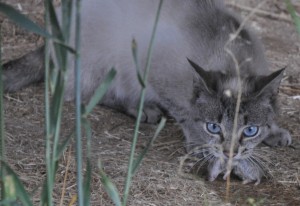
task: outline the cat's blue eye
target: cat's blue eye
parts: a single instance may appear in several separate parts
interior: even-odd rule
[[[218,124],[212,123],[207,123],[206,126],[208,131],[213,134],[217,134],[221,133],[221,128]]]
[[[243,131],[243,135],[246,137],[251,137],[255,136],[258,132],[259,131],[259,127],[255,126],[248,126],[250,127],[246,127]]]

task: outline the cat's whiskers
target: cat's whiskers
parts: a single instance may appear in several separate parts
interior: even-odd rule
[[[190,160],[194,160],[196,161],[192,167],[192,168],[200,162],[205,162],[210,159],[213,155],[210,149],[211,148],[202,148],[202,149],[195,151],[193,151],[193,150],[189,152],[186,156],[184,161],[188,159]],[[204,155],[204,152],[208,152],[208,153]],[[197,149],[199,149],[198,147]]]
[[[265,151],[267,150],[261,150],[260,148],[256,148],[253,150],[253,154],[251,154],[263,160],[273,166],[275,166],[275,162],[269,158],[270,156],[275,155],[276,155],[276,152],[275,152],[271,150]]]
[[[197,153],[193,154],[194,153],[190,153],[186,155],[186,159],[192,159],[197,161],[197,162],[201,161],[211,155],[213,155],[210,149],[203,149],[199,152],[198,150]],[[205,152],[210,152],[206,154],[207,155],[202,154]]]
[[[192,144],[186,144],[185,147],[195,146],[193,147],[194,148],[190,150],[187,155],[191,155],[196,156],[194,155],[202,154],[207,151],[211,150],[212,146],[208,144],[201,145],[190,143]]]
[[[214,153],[218,153],[216,152],[220,151],[220,145],[218,144],[204,144],[206,145],[196,146],[195,147],[195,148],[189,152],[188,156],[196,157],[196,158],[198,157],[197,161],[195,162],[191,168],[192,171],[195,167],[197,167],[197,171],[195,172],[199,173],[200,169],[209,162],[212,162],[217,158]],[[199,158],[200,157],[202,158]]]
[[[201,149],[201,150],[190,153],[189,154],[189,155],[199,157],[208,155],[207,154],[207,152],[212,153],[210,151],[212,150],[209,148],[203,148],[205,149]]]
[[[208,162],[215,159],[215,157],[211,152],[209,155],[204,158],[202,159],[204,160],[200,160],[195,163],[192,168],[195,168],[193,167],[197,166],[197,173],[199,173],[200,169]],[[197,164],[200,163],[199,165]]]
[[[185,144],[181,146],[177,149],[172,152],[169,156],[170,157],[172,157],[175,153],[179,152],[182,148],[185,152],[187,147],[188,148],[190,146],[194,146],[194,149],[187,154],[189,154],[194,151],[196,147],[197,149],[202,148],[209,148],[210,146],[206,144],[204,145],[200,145],[197,143],[188,143],[190,144],[185,143]]]
[[[260,168],[260,170],[265,177],[266,175],[266,173],[265,173],[268,169],[268,167],[258,158],[256,158],[252,156],[251,156],[248,158],[246,159],[254,165],[252,166],[256,166],[259,170]]]
[[[196,156],[188,154],[181,158],[180,162],[180,166],[179,171],[182,171],[184,165],[189,163],[185,163],[189,160],[194,161],[196,162],[192,163],[194,162],[190,162],[193,164],[190,166],[189,167],[189,171],[192,171],[195,167],[195,166],[199,164],[199,162],[201,162],[200,167],[200,168],[208,161],[213,158],[213,154],[211,153],[210,153],[206,156],[204,156],[200,158]],[[197,174],[199,171],[199,167],[197,170]]]
[[[207,163],[212,162],[216,159],[215,153],[220,151],[220,145],[218,144],[208,144],[200,145],[192,142],[192,143],[187,144],[184,146],[190,147],[194,147],[188,153],[185,157],[183,162],[187,162],[187,160],[188,160],[192,161],[192,165],[190,165],[189,170],[192,171],[199,173],[199,172]],[[254,148],[243,151],[242,154],[241,154],[243,158],[249,165],[249,167],[253,167],[259,170],[264,176],[269,175],[273,176],[272,175],[270,171],[271,171],[269,165],[274,165],[274,162],[269,158],[270,152],[269,150],[258,148]]]
[[[265,162],[266,162],[271,165],[274,166],[275,166],[275,162],[273,161],[269,158],[264,155],[258,153],[254,153],[253,156],[259,158]]]
[[[264,177],[265,176],[269,175],[273,177],[273,174],[272,176],[270,165],[269,167],[270,163],[268,162],[266,163],[263,159],[257,156],[252,156],[253,160],[254,158],[255,160],[261,167],[264,173]]]
[[[261,154],[263,154],[270,155],[270,154],[274,155],[278,154],[273,150],[271,150],[268,146],[267,151],[265,148],[261,148],[258,147],[254,148],[253,147],[253,152],[257,152]]]

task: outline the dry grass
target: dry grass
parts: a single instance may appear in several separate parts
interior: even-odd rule
[[[269,158],[276,165],[270,169],[273,178],[263,181],[259,186],[247,185],[242,185],[239,180],[233,179],[231,190],[231,202],[235,205],[247,205],[247,198],[252,197],[257,201],[263,200],[263,205],[300,205],[299,191],[300,180],[300,134],[299,130],[300,114],[300,100],[294,99],[294,96],[299,95],[300,76],[299,72],[300,64],[300,58],[299,54],[300,42],[292,24],[264,16],[257,16],[251,24],[266,44],[266,52],[269,59],[271,68],[276,69],[288,65],[287,74],[280,91],[281,107],[280,124],[290,130],[294,139],[293,148],[280,148],[270,149]],[[224,205],[224,199],[226,184],[223,180],[219,179],[212,183],[200,178],[196,180],[184,177],[177,173],[180,157],[185,156],[182,134],[176,123],[170,120],[143,163],[133,180],[129,205],[173,205]],[[5,116],[6,126],[8,162],[19,175],[29,191],[33,191],[34,202],[38,205],[40,192],[46,173],[44,155],[44,120],[43,85],[29,87],[17,93],[5,95]],[[102,187],[97,170],[97,161],[101,159],[104,169],[117,185],[119,192],[123,190],[131,141],[134,125],[134,120],[118,112],[99,106],[90,117],[93,127],[92,149],[94,168],[92,183],[91,205],[108,205],[112,204]],[[15,58],[35,48],[42,43],[42,39],[36,35],[30,34],[10,23],[10,21],[0,16],[0,20],[2,27],[4,60],[7,61]],[[65,174],[68,173],[66,183],[64,205],[68,205],[76,193],[74,148],[70,147],[71,156],[68,168],[68,151],[60,162],[53,195],[57,205],[59,205],[64,181]],[[5,0],[15,6],[21,2],[23,12],[27,14],[37,22],[42,23],[43,15],[42,0]],[[66,103],[62,133],[62,137],[66,137],[73,126],[74,118],[74,104]],[[155,127],[151,125],[142,125],[138,149],[142,148],[153,133]],[[275,1],[269,0],[267,5],[261,9],[275,14],[284,11],[277,8],[284,8],[281,1]],[[252,8],[258,0],[240,0],[239,4]]]

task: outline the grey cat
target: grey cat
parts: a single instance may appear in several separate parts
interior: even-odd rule
[[[156,123],[164,110],[173,117],[182,127],[186,140],[187,151],[197,150],[196,156],[203,157],[209,162],[208,169],[209,180],[213,181],[221,173],[228,175],[225,168],[229,158],[230,145],[232,141],[233,124],[238,92],[238,79],[235,64],[232,57],[225,50],[225,45],[233,54],[238,62],[242,87],[242,98],[238,118],[236,134],[237,138],[234,142],[232,171],[246,182],[255,181],[259,183],[264,173],[258,164],[255,164],[254,149],[257,145],[263,142],[271,146],[285,146],[291,144],[291,137],[288,131],[277,126],[274,120],[276,113],[276,99],[279,85],[283,75],[283,69],[271,73],[268,68],[261,43],[258,39],[247,27],[243,27],[235,40],[229,41],[231,35],[240,27],[241,21],[237,15],[227,9],[222,1],[214,0],[165,0],[162,7],[161,16],[158,26],[149,76],[149,85],[147,89],[143,118],[145,122]],[[100,103],[123,111],[132,116],[136,116],[137,106],[141,88],[136,73],[131,50],[132,38],[136,39],[138,46],[138,60],[141,69],[145,66],[147,50],[159,0],[91,0],[82,2],[82,30],[81,34],[82,42],[82,95],[85,100],[89,99],[98,85],[102,82],[112,65],[117,69],[117,75],[108,92]],[[4,65],[4,83],[6,91],[15,91],[29,84],[43,79],[43,47],[19,59],[8,63]],[[69,75],[66,87],[66,100],[74,100],[74,69],[69,69]],[[73,60],[69,60],[72,68]],[[72,35],[71,42],[75,39]]]

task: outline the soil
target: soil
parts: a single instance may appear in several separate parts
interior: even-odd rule
[[[248,22],[264,43],[270,67],[274,71],[281,68],[286,67],[285,77],[282,82],[279,95],[280,103],[280,113],[278,120],[281,126],[289,130],[293,139],[292,146],[283,148],[274,148],[264,147],[268,152],[269,158],[274,165],[270,168],[271,177],[262,181],[257,187],[252,184],[243,185],[239,179],[232,177],[230,187],[229,198],[226,199],[226,181],[219,178],[213,182],[207,181],[204,176],[192,178],[179,171],[179,161],[185,154],[183,146],[184,139],[180,129],[174,120],[168,119],[167,124],[149,152],[133,179],[129,201],[128,205],[156,206],[161,205],[293,205],[300,205],[300,132],[299,128],[300,112],[300,36],[297,32],[286,9],[284,1],[276,0],[268,0]],[[44,84],[31,86],[15,93],[9,93],[4,96],[6,146],[7,160],[9,164],[19,176],[28,191],[33,193],[33,202],[38,206],[40,192],[46,176],[45,162],[44,119]],[[97,165],[100,159],[105,171],[116,185],[119,191],[123,191],[124,180],[127,170],[128,159],[135,120],[117,111],[98,106],[89,118],[92,123],[93,134],[92,141],[93,172],[91,200],[91,205],[113,205],[101,184],[99,172]],[[2,43],[2,57],[4,62],[17,58],[43,43],[43,39],[20,28],[4,17],[0,15]],[[68,205],[76,194],[76,167],[74,157],[74,143],[64,154],[60,162],[53,194],[56,206],[60,203],[63,187],[65,196],[62,201],[63,205]],[[19,9],[36,22],[42,25],[43,21],[43,0],[4,0],[3,1]],[[235,10],[244,17],[259,4],[261,0],[243,0],[237,1],[227,0],[228,6]],[[65,137],[70,133],[74,123],[74,103],[65,103],[61,138]],[[142,124],[137,149],[142,150],[156,129],[156,125]],[[300,1],[294,0],[295,9],[300,13]],[[65,188],[62,184],[67,173]]]

